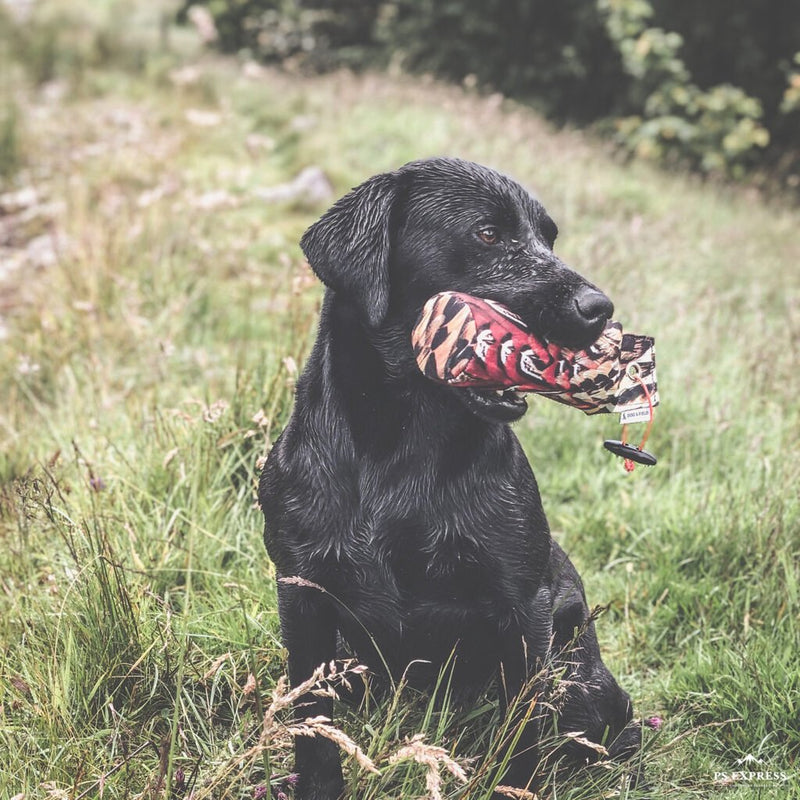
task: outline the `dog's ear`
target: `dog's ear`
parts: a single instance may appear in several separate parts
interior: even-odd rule
[[[370,326],[377,327],[383,320],[388,310],[389,286],[390,217],[397,190],[397,176],[391,172],[372,177],[340,199],[315,223],[303,235],[300,245],[313,270],[326,286],[352,299]]]

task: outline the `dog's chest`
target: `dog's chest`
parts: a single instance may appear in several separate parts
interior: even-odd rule
[[[384,484],[363,494],[359,527],[367,539],[363,541],[385,593],[389,589],[404,614],[411,614],[429,602],[472,606],[500,596],[509,577],[504,556],[517,549],[521,557],[529,534],[522,514],[507,513],[509,486],[495,485],[490,476],[479,481],[462,475],[451,481],[431,469],[421,469],[416,476],[412,470],[404,469],[381,476],[373,474],[371,480]],[[506,553],[498,554],[498,542],[505,542]]]
[[[334,436],[320,422],[313,435],[288,437],[280,444],[282,459],[294,469],[272,492],[282,510],[280,528],[273,542],[276,559],[284,555],[283,573],[295,572],[322,585],[368,628],[427,626],[431,631],[457,621],[460,629],[478,619],[505,621],[535,589],[543,558],[536,545],[547,546],[546,522],[541,514],[535,482],[522,452],[509,432],[491,433],[490,440],[447,438],[405,429],[397,447],[385,456],[359,452],[345,435]],[[303,449],[312,438],[315,443],[313,454]]]
[[[386,566],[399,593],[416,598],[425,593],[434,594],[446,593],[453,596],[463,593],[465,600],[483,587],[491,585],[490,570],[493,559],[483,543],[477,542],[468,529],[459,528],[457,520],[433,520],[417,517],[393,519],[376,528],[373,542],[375,558]]]

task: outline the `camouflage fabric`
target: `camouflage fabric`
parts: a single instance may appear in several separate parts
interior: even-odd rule
[[[425,305],[412,333],[412,343],[419,368],[430,379],[450,386],[492,390],[505,389],[536,393],[580,409],[588,414],[629,411],[649,406],[643,384],[647,387],[653,407],[658,404],[653,337],[624,333],[620,323],[611,321],[594,344],[584,350],[574,351],[539,339],[530,333],[520,318],[498,303],[455,292],[443,292],[432,297]]]

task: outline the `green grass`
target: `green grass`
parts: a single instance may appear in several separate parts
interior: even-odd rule
[[[642,715],[660,714],[666,726],[647,737],[645,757],[658,798],[800,797],[800,501],[800,385],[796,369],[800,339],[800,211],[750,193],[619,162],[601,145],[573,131],[555,131],[527,109],[496,99],[399,78],[338,74],[310,81],[273,73],[247,78],[238,63],[201,54],[187,31],[172,30],[166,44],[151,5],[71,4],[69,20],[55,1],[27,33],[25,48],[6,37],[0,50],[0,113],[8,146],[0,194],[35,187],[35,213],[5,210],[0,282],[0,797],[198,797],[251,797],[269,771],[279,783],[291,770],[291,738],[282,723],[263,723],[285,665],[278,633],[273,572],[261,542],[261,516],[254,500],[258,466],[289,414],[294,371],[312,340],[320,293],[296,246],[301,232],[326,206],[297,202],[267,206],[254,190],[292,179],[304,166],[320,165],[339,194],[374,173],[432,153],[457,155],[496,166],[535,188],[560,225],[559,255],[608,291],[626,328],[656,335],[662,401],[651,442],[660,464],[628,475],[599,445],[618,432],[614,419],[591,419],[538,398],[517,428],[537,475],[552,529],[583,573],[590,604],[610,604],[597,626],[606,659]],[[486,797],[501,723],[491,705],[437,710],[405,689],[388,701],[373,700],[365,717],[342,711],[342,728],[377,766],[376,776],[345,760],[353,798],[411,798],[425,795],[425,766],[389,760],[418,732],[469,768],[467,788],[442,768],[445,798]],[[604,796],[615,784],[602,767],[568,778],[552,775],[542,796],[578,800]],[[770,787],[713,778],[750,752],[790,779]],[[31,242],[42,236],[50,257],[39,261]],[[175,80],[175,70],[191,63],[190,81]],[[196,110],[217,114],[198,125]]]

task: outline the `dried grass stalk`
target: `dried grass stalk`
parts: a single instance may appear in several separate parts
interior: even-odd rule
[[[287,729],[292,736],[308,736],[312,737],[321,736],[333,742],[342,750],[353,758],[361,768],[374,774],[380,774],[374,763],[354,741],[345,733],[331,724],[331,720],[322,716],[307,719],[302,723],[291,725]]]
[[[426,786],[430,800],[442,800],[442,783],[441,768],[443,767],[461,782],[466,783],[467,777],[463,767],[450,757],[444,748],[437,746],[424,744],[424,734],[418,734],[413,737],[402,747],[389,757],[389,763],[394,764],[404,760],[412,760],[427,767]]]
[[[501,794],[514,800],[539,800],[539,796],[528,790],[520,788],[503,785],[497,785],[494,790],[497,794]]]

